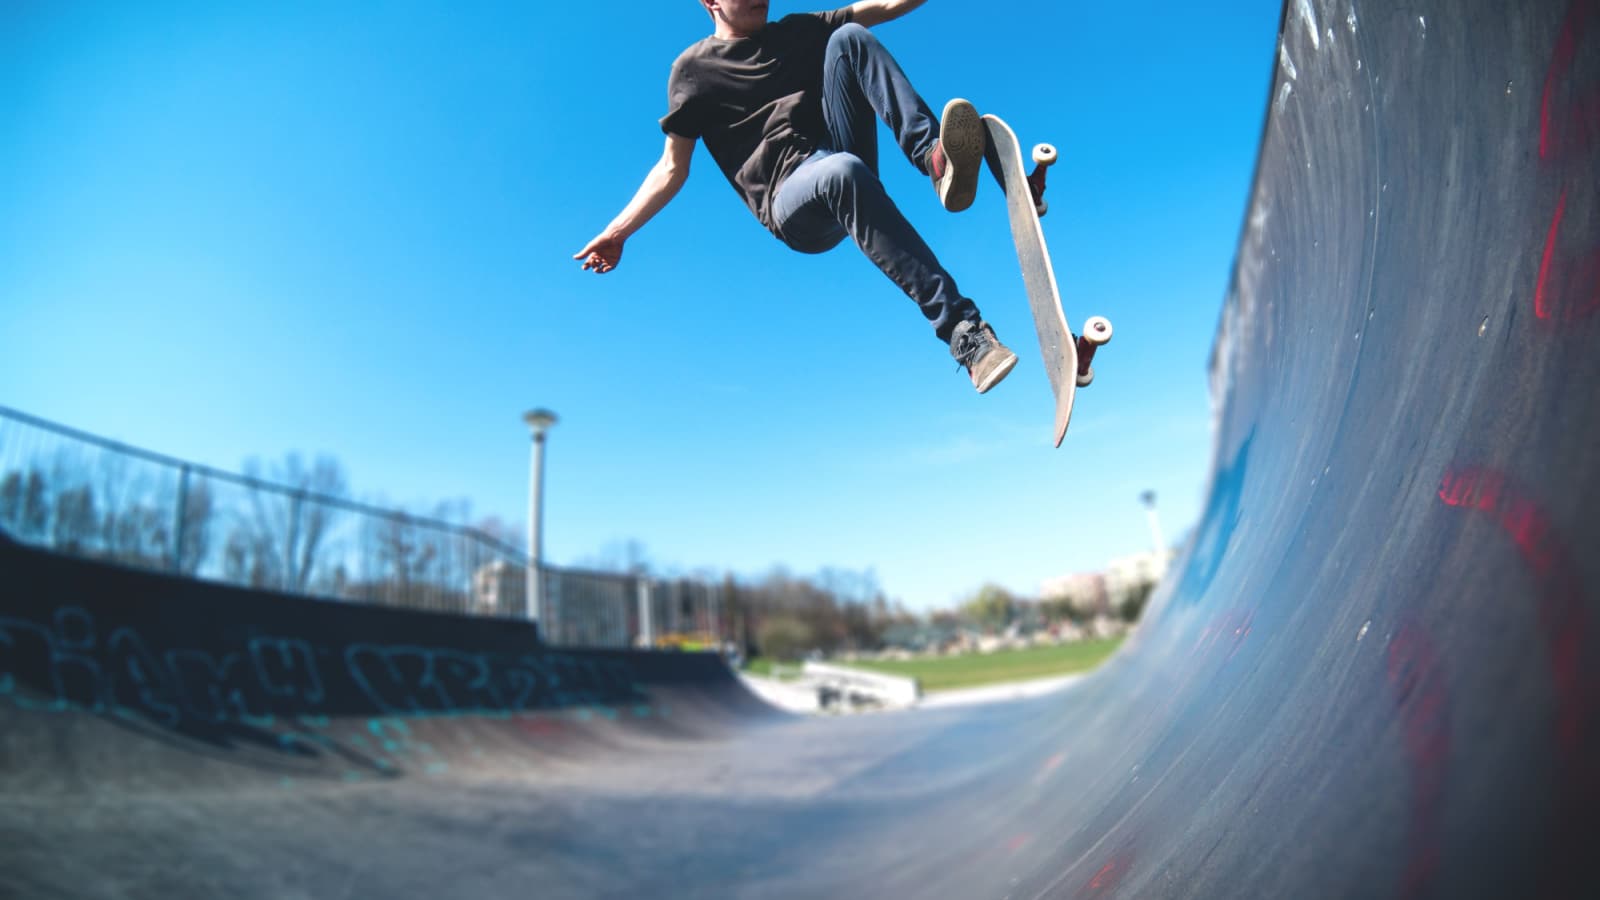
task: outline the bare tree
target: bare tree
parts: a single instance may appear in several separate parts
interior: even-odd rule
[[[258,557],[249,561],[249,569],[285,590],[305,592],[322,560],[324,544],[338,510],[322,499],[342,500],[348,497],[347,482],[341,465],[331,457],[319,456],[308,469],[298,453],[288,453],[283,462],[267,473],[256,458],[246,461],[245,471],[250,477],[284,486],[284,491],[251,490],[252,518],[241,526],[248,532],[244,540],[230,539],[230,552],[248,552]]]
[[[59,491],[54,498],[54,513],[51,532],[51,545],[69,554],[86,555],[97,538],[97,516],[93,491],[87,484]]]
[[[8,473],[0,483],[0,525],[19,538],[38,541],[44,537],[49,518],[48,492],[44,477],[35,469],[31,469],[25,473],[14,471]]]
[[[181,520],[181,544],[177,547],[176,568],[179,573],[191,576],[197,574],[210,554],[216,503],[214,494],[208,480],[202,478],[189,486],[182,499]]]
[[[886,617],[877,615],[876,610],[887,610],[887,603],[878,587],[875,573],[871,569],[861,572],[827,567],[810,578],[797,576],[780,566],[774,568],[757,582],[735,587],[739,615],[747,621],[746,630],[759,637],[768,621],[785,620],[799,623],[811,647],[829,653],[843,648],[864,649],[881,646],[883,632],[889,623]]]
[[[506,547],[522,554],[527,554],[526,539],[526,529],[522,526],[512,523],[507,523],[497,517],[490,517],[479,520],[474,528],[492,543]]]
[[[273,556],[270,546],[265,545],[260,536],[243,523],[229,534],[223,550],[223,577],[229,582],[260,588],[276,587],[278,583],[277,572],[270,567]]]
[[[111,558],[126,564],[155,569],[164,568],[171,558],[171,515],[168,511],[142,503],[133,503],[106,517],[106,530]]]
[[[91,451],[87,460],[70,461],[65,453],[58,461],[58,470],[66,470],[70,466],[91,480],[96,509],[99,514],[97,539],[102,553],[112,559],[123,559],[125,548],[119,542],[119,538],[131,544],[127,525],[123,524],[127,508],[133,505],[129,499],[133,489],[128,471],[130,461],[125,457],[102,451]]]
[[[644,544],[639,539],[629,539],[609,542],[597,554],[578,560],[578,567],[591,569],[597,571],[643,576],[651,574],[654,568]]]
[[[405,605],[420,605],[424,592],[422,588],[439,557],[438,548],[408,519],[395,517],[373,521],[370,531],[374,545],[374,558],[378,564],[385,601]]]
[[[432,574],[434,601],[439,608],[456,609],[458,603],[464,604],[470,596],[473,572],[489,561],[480,542],[474,539],[467,532],[452,530],[446,531],[433,530],[429,539],[437,548],[439,562]],[[470,500],[443,501],[435,507],[431,515],[436,520],[453,523],[464,529],[472,514]]]

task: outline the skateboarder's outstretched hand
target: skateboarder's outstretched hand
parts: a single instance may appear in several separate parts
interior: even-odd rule
[[[675,196],[686,180],[696,140],[668,133],[662,156],[623,211],[573,258],[582,261],[582,269],[602,274],[609,272],[619,265],[624,242],[655,215]]]
[[[614,269],[620,262],[625,238],[610,232],[603,232],[594,238],[572,258],[582,261],[582,269],[594,271],[598,274],[604,274]]]

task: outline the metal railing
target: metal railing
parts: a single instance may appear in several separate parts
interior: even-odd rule
[[[16,540],[73,555],[281,593],[480,616],[527,618],[526,551],[464,525],[399,512],[171,458],[92,435],[0,406],[0,528]],[[542,608],[537,618],[546,641],[563,645],[627,646],[689,620],[708,633],[723,634],[719,587],[689,582],[657,582],[642,576],[566,569],[540,566]],[[318,481],[315,467],[304,480]]]

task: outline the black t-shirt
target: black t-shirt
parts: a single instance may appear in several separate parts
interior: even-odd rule
[[[821,101],[824,56],[829,36],[853,17],[847,8],[827,12],[789,15],[768,24],[751,36],[731,40],[708,37],[688,47],[673,64],[668,86],[669,111],[660,121],[664,133],[703,140],[717,164],[763,225],[774,231],[770,202],[783,181],[826,137]]]

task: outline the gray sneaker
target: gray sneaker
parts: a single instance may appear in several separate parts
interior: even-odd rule
[[[950,343],[953,357],[968,371],[975,388],[980,393],[986,392],[1006,377],[1017,362],[1017,356],[998,340],[991,326],[983,322],[961,321],[955,328]]]
[[[974,201],[985,144],[984,128],[975,107],[967,100],[956,98],[947,103],[941,116],[940,135],[929,155],[928,169],[941,203],[948,211],[958,212],[969,208]]]

